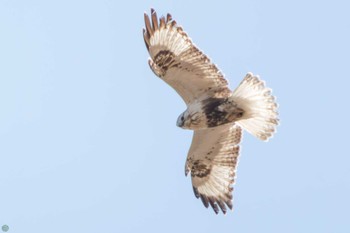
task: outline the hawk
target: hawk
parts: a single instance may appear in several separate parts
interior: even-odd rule
[[[217,215],[220,210],[226,215],[227,208],[232,209],[232,194],[240,148],[241,137],[243,129],[260,139],[266,141],[272,136],[278,123],[277,105],[274,98],[271,94],[271,89],[267,88],[259,76],[248,73],[235,90],[231,91],[224,76],[215,64],[211,63],[210,59],[193,44],[191,40],[170,14],[158,18],[155,11],[151,8],[151,17],[144,13],[145,27],[143,34],[146,47],[150,55],[148,62],[151,69],[156,75],[176,90],[188,107],[177,119],[177,126],[194,131],[192,143],[189,150],[185,166],[185,175],[191,174],[193,188],[195,196],[201,199],[205,207],[211,206]]]

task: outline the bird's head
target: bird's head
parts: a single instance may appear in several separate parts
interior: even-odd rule
[[[176,125],[181,128],[185,129],[189,129],[193,130],[198,128],[200,122],[200,118],[198,113],[192,113],[187,110],[184,112],[178,117]]]
[[[188,122],[186,122],[187,118],[188,118],[186,112],[186,111],[184,112],[178,117],[176,125],[181,128],[187,128],[186,125],[188,125]]]

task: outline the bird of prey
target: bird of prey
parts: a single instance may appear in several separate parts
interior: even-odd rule
[[[194,131],[192,143],[189,150],[185,166],[185,175],[191,174],[193,190],[196,197],[201,199],[205,207],[211,206],[217,215],[220,210],[226,215],[227,208],[232,209],[232,194],[240,148],[242,129],[247,131],[259,139],[267,141],[274,133],[279,121],[275,97],[271,95],[271,89],[267,88],[259,76],[248,73],[235,90],[231,91],[225,78],[216,65],[212,63],[208,57],[193,44],[191,40],[170,14],[158,18],[155,11],[151,8],[151,17],[144,13],[145,27],[143,34],[146,47],[150,55],[148,62],[151,69],[156,75],[176,90],[188,107],[177,119],[177,126]]]

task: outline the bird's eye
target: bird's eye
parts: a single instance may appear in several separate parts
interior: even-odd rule
[[[182,116],[181,118],[182,122],[184,120],[184,116]]]

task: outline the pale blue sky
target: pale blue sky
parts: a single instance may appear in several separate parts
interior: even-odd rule
[[[349,105],[350,31],[349,0],[320,1],[260,1],[256,0],[226,1],[130,1],[94,0],[26,1],[0,0],[0,7],[0,198],[0,226],[8,224],[11,232],[61,233],[66,232],[261,232],[350,232],[350,200]],[[275,137],[268,143],[259,141],[246,133],[244,137],[234,195],[234,211],[224,216],[205,208],[193,195],[190,178],[184,176],[184,164],[191,141],[192,133],[175,127],[177,116],[185,109],[185,105],[175,92],[152,73],[147,64],[148,55],[142,38],[143,14],[153,6],[160,15],[170,12],[198,46],[223,70],[233,89],[248,71],[259,74],[273,90],[280,105],[281,124]]]

